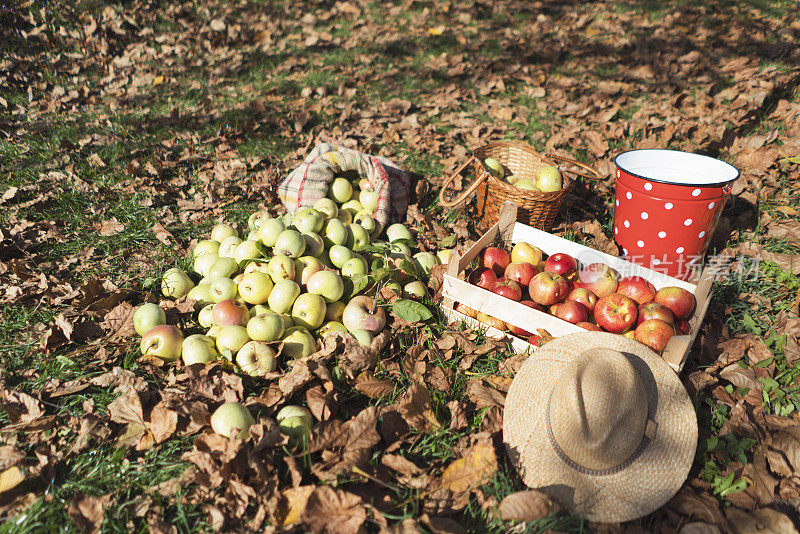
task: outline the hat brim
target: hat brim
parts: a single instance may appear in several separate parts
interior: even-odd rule
[[[546,344],[528,359],[516,375],[509,389],[504,409],[503,432],[508,453],[519,470],[525,484],[548,494],[572,510],[596,522],[623,522],[643,516],[657,509],[675,495],[685,481],[693,462],[697,439],[697,419],[692,403],[676,374],[663,359],[642,344],[619,335],[599,332],[587,332],[560,337]],[[637,459],[618,473],[607,475],[588,475],[574,470],[559,457],[549,441],[546,418],[549,395],[560,374],[580,353],[591,348],[611,348],[624,354],[637,370],[647,393],[651,419],[657,424],[655,436]]]

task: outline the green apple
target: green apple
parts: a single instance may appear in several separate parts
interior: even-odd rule
[[[250,308],[250,316],[251,318],[267,313],[274,313],[266,305],[262,304],[256,304]]]
[[[331,303],[339,300],[342,296],[344,289],[342,278],[336,272],[327,270],[321,270],[310,277],[306,285],[308,293],[318,295],[322,297],[326,303]]]
[[[203,255],[195,257],[193,263],[193,269],[195,273],[199,274],[204,277],[208,276],[211,268],[218,259],[217,253],[208,253]]]
[[[221,243],[225,238],[230,237],[238,237],[238,233],[234,227],[225,223],[221,223],[214,226],[211,232],[211,239]]]
[[[329,219],[325,224],[323,231],[324,235],[324,242],[327,247],[330,247],[334,245],[344,245],[348,236],[348,228],[338,219]]]
[[[296,276],[296,269],[295,264],[292,258],[285,256],[276,256],[271,258],[267,267],[269,276],[270,276],[275,284],[282,280],[294,280]]]
[[[211,239],[205,239],[207,240],[202,240],[197,243],[192,252],[194,259],[203,255],[210,254],[218,255],[219,251],[220,244],[218,241]]]
[[[199,311],[198,316],[198,323],[204,328],[209,328],[213,326],[213,309],[215,304],[211,303],[206,305]]]
[[[390,258],[394,259],[401,258],[411,258],[411,250],[408,246],[403,243],[396,242],[394,243],[390,243]]]
[[[369,232],[360,225],[355,222],[348,227],[348,237],[345,246],[351,249],[356,249],[360,247],[369,245],[371,243]]]
[[[275,244],[279,235],[288,228],[287,227],[283,220],[278,218],[271,218],[263,221],[259,231],[259,238],[263,244],[269,247],[273,247]]]
[[[269,261],[265,258],[261,258],[254,261],[249,262],[244,269],[244,274],[248,274],[252,272],[261,272],[265,274],[269,275],[269,271],[268,266]]]
[[[237,236],[231,236],[224,239],[220,244],[218,255],[221,257],[225,257],[234,258],[236,249],[243,241]]]
[[[402,294],[403,287],[399,282],[392,280],[385,283],[384,287],[389,289],[395,293],[399,298]]]
[[[224,277],[229,278],[235,276],[239,269],[237,262],[231,257],[219,257],[210,268],[208,273],[206,276],[212,280],[217,278]]]
[[[276,414],[276,421],[281,432],[290,437],[291,442],[296,445],[303,447],[307,444],[314,422],[312,415],[308,409],[294,405],[287,405]]]
[[[347,226],[353,222],[353,215],[348,211],[340,209],[337,215],[337,219],[345,226]]]
[[[295,272],[295,276],[294,281],[302,286],[306,286],[310,277],[316,273],[324,270],[324,266],[320,259],[313,256],[303,256],[294,260]]]
[[[350,215],[354,217],[356,214],[364,209],[363,205],[357,200],[351,200],[341,205],[340,211],[345,211],[350,213]]]
[[[240,403],[234,402],[227,402],[219,407],[212,415],[210,419],[210,423],[213,431],[218,434],[225,437],[231,438],[235,436],[241,439],[248,439],[250,435],[249,429],[255,422],[253,417],[245,406]]]
[[[347,330],[342,323],[335,321],[328,321],[319,328],[316,333],[318,337],[322,337],[329,333],[334,332],[340,332],[347,333]]]
[[[363,346],[370,347],[373,338],[372,334],[368,331],[363,329],[357,329],[349,333],[355,337],[359,344]]]
[[[300,286],[293,280],[281,280],[276,282],[268,298],[268,306],[273,312],[283,314],[290,311],[296,299],[300,296],[301,292]]]
[[[216,345],[218,350],[226,359],[231,360],[241,347],[250,340],[247,334],[245,326],[231,325],[233,326],[222,326],[216,338]]]
[[[182,343],[182,352],[181,356],[185,366],[197,363],[207,363],[219,359],[219,355],[215,345],[215,340],[205,335],[199,334],[194,334],[185,338]]]
[[[503,179],[505,175],[505,170],[502,165],[499,161],[493,158],[487,158],[483,161],[486,167],[491,175],[499,179]]]
[[[240,243],[236,248],[234,252],[234,259],[240,267],[246,260],[250,260],[264,257],[257,241],[245,240]]]
[[[558,168],[554,166],[544,166],[537,169],[534,173],[535,186],[540,190],[544,192],[552,192],[562,189],[562,177]],[[515,185],[518,187],[518,181]]]
[[[310,232],[317,233],[321,231],[324,221],[324,216],[314,208],[306,207],[297,210],[293,217],[293,226],[302,233]]]
[[[246,305],[233,299],[225,299],[215,304],[212,313],[212,317],[213,323],[222,326],[245,326],[250,318],[249,311]]]
[[[418,280],[407,283],[403,288],[402,295],[403,298],[412,299],[422,298],[426,295],[427,289],[424,283]]]
[[[450,255],[453,249],[443,249],[436,252],[436,254],[440,264],[447,265],[449,262]]]
[[[420,273],[426,278],[430,276],[431,269],[438,264],[438,260],[437,256],[429,252],[419,252],[412,257],[413,262]]]
[[[315,330],[321,326],[323,322],[326,310],[326,303],[321,295],[310,293],[305,293],[298,296],[293,304],[291,314],[292,319],[295,325],[304,327],[310,331]]]
[[[262,272],[255,271],[250,273],[244,274],[238,285],[238,293],[247,304],[262,304],[266,302],[274,284],[270,276]]]
[[[282,316],[273,312],[253,316],[248,322],[246,328],[248,335],[251,339],[256,341],[273,342],[278,340],[282,337],[286,327]]]
[[[386,230],[387,239],[391,242],[396,241],[402,239],[409,240],[413,241],[413,237],[409,229],[400,223],[396,223],[389,226]]]
[[[163,296],[169,298],[177,299],[187,295],[195,285],[185,272],[178,267],[167,269],[162,278],[161,291]]]
[[[516,181],[513,185],[520,189],[534,191],[541,191],[535,184],[532,179],[524,179]]]
[[[355,256],[344,263],[340,270],[343,277],[351,277],[355,275],[366,275],[368,272],[368,266],[366,261],[363,257]]]
[[[338,213],[338,208],[336,203],[332,199],[328,198],[322,198],[314,203],[312,207],[322,214],[325,219],[335,219]]]
[[[221,332],[223,327],[222,327],[218,325],[212,325],[207,331],[205,335],[215,340],[216,340],[219,335]]]
[[[200,283],[190,290],[187,296],[191,299],[195,300],[195,310],[199,309],[208,304],[213,302],[210,287],[210,282],[203,282],[205,283]]]
[[[352,251],[344,246],[340,245],[333,245],[329,250],[329,258],[331,262],[335,267],[340,268],[344,265],[344,263],[353,257]]]
[[[354,222],[358,224],[366,230],[370,236],[373,236],[378,228],[378,224],[377,223],[370,213],[366,211],[362,211],[357,214],[354,218]]]
[[[164,310],[159,305],[152,303],[145,303],[138,307],[133,317],[134,328],[137,333],[142,336],[155,327],[166,324],[166,315]]]
[[[346,305],[343,301],[336,301],[335,302],[327,303],[326,308],[325,320],[335,322],[341,322],[342,315]]]
[[[285,330],[283,338],[283,350],[282,354],[292,359],[297,359],[311,355],[316,351],[316,342],[313,336],[303,326],[295,326]]]
[[[310,232],[301,234],[305,241],[305,255],[309,256],[318,257],[323,253],[325,247],[323,239],[318,234]]]
[[[304,254],[306,245],[305,240],[299,231],[292,229],[287,229],[280,234],[273,249],[273,253],[277,256],[281,255],[296,258]]]
[[[359,200],[365,210],[371,213],[375,212],[378,206],[378,192],[373,190],[362,190]]]
[[[357,296],[350,300],[343,313],[342,322],[350,332],[361,329],[367,330],[374,335],[378,333],[384,328],[386,320],[383,308],[375,305],[375,301],[371,298],[366,296]]]
[[[248,218],[247,225],[250,230],[258,230],[265,219],[268,218],[268,214],[263,211],[258,211],[251,214]]]
[[[343,204],[351,199],[353,192],[353,188],[351,184],[347,179],[339,177],[334,179],[329,186],[328,193],[328,197],[335,201],[337,204]]]
[[[229,278],[216,278],[209,285],[210,294],[212,302],[217,303],[229,299],[235,299],[238,295],[238,290],[236,282]]]
[[[148,330],[142,337],[140,344],[140,348],[142,355],[154,356],[169,362],[174,361],[180,358],[181,354],[183,338],[181,331],[177,327],[170,325],[161,325]]]
[[[235,360],[237,365],[247,374],[251,376],[263,376],[268,373],[274,372],[277,368],[277,360],[275,351],[265,342],[252,340],[246,343],[236,354]]]
[[[281,219],[284,223],[287,229],[291,226],[293,222],[293,218],[292,214],[287,212],[288,213],[286,213],[280,217]]]

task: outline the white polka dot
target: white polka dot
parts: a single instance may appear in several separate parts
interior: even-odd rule
[[[618,208],[619,205],[619,199],[616,199],[615,204]]]
[[[691,194],[693,195],[691,196],[695,196],[695,197],[700,195],[701,191],[698,187],[697,189],[694,189]]]
[[[673,204],[669,202],[664,205],[665,209],[670,210],[673,208]]]
[[[690,226],[692,223],[693,222],[692,219],[689,218],[685,220],[684,223],[685,226]]]
[[[628,252],[627,249],[623,248],[623,255],[626,256],[627,256]]]
[[[632,196],[631,192],[627,192],[626,194],[626,198],[630,200],[631,198],[632,200]]]
[[[618,234],[618,227],[614,227],[614,231],[615,235]]]
[[[641,214],[641,218],[644,220],[648,219],[649,216],[647,212],[642,212]]]
[[[715,205],[715,202],[710,202],[708,206],[708,209],[713,209]]]
[[[666,233],[665,231],[661,231],[659,232],[658,233],[658,237],[663,239],[664,238],[665,238],[667,234]]]
[[[655,258],[653,258],[652,263],[654,265],[660,265],[661,263],[661,261],[659,259]]]
[[[703,238],[707,232],[703,231],[698,234],[699,239],[700,238]]]
[[[676,253],[680,253],[679,254],[684,252],[684,247],[679,247],[676,249]]]
[[[623,225],[624,223],[625,228],[629,228],[630,226],[630,222],[628,220],[624,220]]]
[[[653,187],[651,183],[645,183],[644,185],[644,189],[648,191],[652,190],[652,186]]]
[[[640,248],[644,247],[644,243],[645,244],[643,240],[638,240],[637,242],[637,246]]]
[[[617,170],[617,176],[619,179],[620,175],[620,171],[618,170]]]

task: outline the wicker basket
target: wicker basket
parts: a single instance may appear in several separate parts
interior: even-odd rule
[[[559,161],[590,171],[592,176],[574,170],[562,168],[562,173],[568,173],[587,178],[600,177],[599,172],[588,166],[573,160],[554,155],[542,155],[523,142],[493,142],[475,149],[472,157],[443,182],[439,197],[439,204],[444,207],[452,207],[462,202],[477,190],[477,205],[481,218],[476,225],[479,229],[484,230],[498,222],[502,202],[511,201],[518,205],[517,220],[534,227],[547,231],[551,230],[554,225],[562,200],[573,187],[573,181],[565,174],[563,187],[560,191],[548,192],[532,191],[520,189],[491,175],[483,163],[486,158],[493,158],[499,161],[507,171],[505,175],[513,175],[521,179],[533,179],[536,169],[545,166],[557,166]],[[466,191],[449,201],[445,200],[444,193],[448,186],[470,163],[474,164],[476,179]]]

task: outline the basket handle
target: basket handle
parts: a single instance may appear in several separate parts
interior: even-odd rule
[[[573,165],[577,166],[588,171],[592,173],[592,175],[585,174],[574,170],[569,170],[565,171],[588,179],[595,178],[600,178],[601,174],[597,170],[590,166],[571,159],[553,154],[545,154],[545,156],[554,160],[559,161]]]
[[[468,160],[449,176],[446,178],[441,187],[439,195],[439,204],[443,207],[450,208],[462,202],[471,194],[472,194],[482,181],[486,179],[485,177],[478,177],[470,186],[466,191],[449,201],[445,200],[444,195],[445,191],[450,184],[468,165],[474,161],[474,156],[471,156]]]

